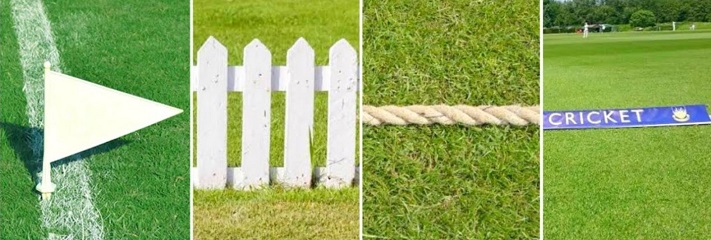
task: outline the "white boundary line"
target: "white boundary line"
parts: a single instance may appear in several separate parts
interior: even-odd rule
[[[50,23],[46,15],[42,1],[38,0],[12,0],[10,4],[19,47],[20,59],[23,70],[24,82],[23,90],[26,96],[29,124],[33,129],[30,134],[30,143],[35,161],[40,162],[42,158],[43,140],[41,133],[38,129],[43,128],[44,104],[44,93],[43,63],[48,60],[54,67],[55,71],[60,72],[60,59],[56,44],[52,35]],[[49,232],[48,239],[104,239],[104,230],[100,214],[94,205],[92,193],[90,186],[91,172],[82,159],[62,164],[53,168],[53,174],[59,189],[49,201],[40,201],[42,226]]]

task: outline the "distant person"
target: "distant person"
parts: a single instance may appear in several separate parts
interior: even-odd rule
[[[676,23],[674,20],[672,23],[673,30],[674,32],[676,27]]]
[[[603,33],[605,29],[606,28],[604,24],[602,25],[601,26],[601,31],[599,32]]]
[[[690,25],[690,30],[694,31],[695,29],[695,23],[692,23],[691,27]]]
[[[588,36],[589,30],[589,26],[587,22],[585,22],[584,25],[583,34],[583,38],[587,38]]]

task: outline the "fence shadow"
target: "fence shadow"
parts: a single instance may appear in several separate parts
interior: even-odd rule
[[[41,163],[41,156],[34,156],[33,150],[30,146],[31,142],[31,136],[36,134],[41,138],[43,138],[43,129],[23,126],[11,123],[0,122],[0,126],[6,133],[7,139],[5,139],[13,149],[15,153],[23,163],[25,167],[26,173],[32,177],[37,183],[38,179],[37,173],[40,169]],[[84,159],[94,155],[110,151],[130,143],[132,141],[124,140],[119,138],[73,155],[54,162],[53,161],[52,166],[55,167],[75,161]]]

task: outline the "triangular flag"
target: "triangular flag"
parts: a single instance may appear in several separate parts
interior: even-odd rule
[[[44,150],[44,159],[51,161],[55,161],[94,147],[138,130],[173,116],[182,112],[182,110],[145,99],[56,72],[50,71],[45,82]]]
[[[173,116],[182,112],[182,110],[112,89],[77,78],[49,70],[49,64],[45,64],[44,147],[44,161],[47,167],[50,162],[56,161],[128,134]],[[43,168],[43,172],[49,173],[48,168]],[[51,180],[47,179],[47,183],[51,184]],[[47,186],[46,190],[51,190]]]

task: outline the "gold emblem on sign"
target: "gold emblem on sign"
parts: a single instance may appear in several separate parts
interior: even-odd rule
[[[673,114],[673,119],[678,122],[685,122],[689,120],[690,119],[690,115],[689,115],[684,107],[679,107],[681,108],[672,108]]]

